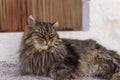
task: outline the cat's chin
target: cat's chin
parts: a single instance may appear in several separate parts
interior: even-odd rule
[[[48,50],[49,47],[47,46],[40,46],[38,47],[39,46],[35,47],[37,49],[35,50],[43,51]]]
[[[52,47],[50,47],[46,45],[47,46],[38,46],[36,47],[35,45],[35,49],[40,52],[52,52],[53,53],[54,52],[54,48]]]
[[[46,50],[50,47],[46,46],[42,46],[41,48],[42,50]]]

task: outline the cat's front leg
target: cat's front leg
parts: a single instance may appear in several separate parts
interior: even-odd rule
[[[57,62],[59,63],[55,63],[51,68],[50,75],[54,80],[72,80],[76,78],[75,74],[73,72],[73,66],[67,65],[65,63]]]

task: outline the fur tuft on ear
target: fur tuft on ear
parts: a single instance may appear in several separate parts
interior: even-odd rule
[[[36,23],[36,21],[31,14],[28,18],[28,24],[32,25]]]
[[[57,21],[53,23],[53,27],[58,28],[59,26],[59,25],[58,21]]]

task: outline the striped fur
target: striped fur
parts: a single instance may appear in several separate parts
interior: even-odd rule
[[[23,36],[20,51],[20,63],[21,63],[20,67],[20,71],[22,75],[28,75],[26,74],[32,75],[49,76],[53,78],[55,80],[63,80],[72,79],[78,77],[87,77],[85,76],[98,77],[103,78],[111,80],[120,80],[120,56],[116,54],[116,52],[109,50],[108,50],[102,46],[96,43],[96,41],[89,39],[91,40],[81,40],[65,39],[60,39],[55,29],[55,27],[56,23],[52,23],[42,22],[35,21],[33,18],[29,21],[33,21],[29,23],[28,27],[25,31]]]

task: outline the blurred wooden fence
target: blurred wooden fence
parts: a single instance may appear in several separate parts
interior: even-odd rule
[[[25,27],[25,25],[27,25],[29,15],[33,15],[37,20],[42,21],[47,21],[51,22],[58,21],[60,25],[59,30],[81,30],[82,20],[82,5],[81,0],[0,0],[0,31],[3,32],[10,32],[23,31]]]

